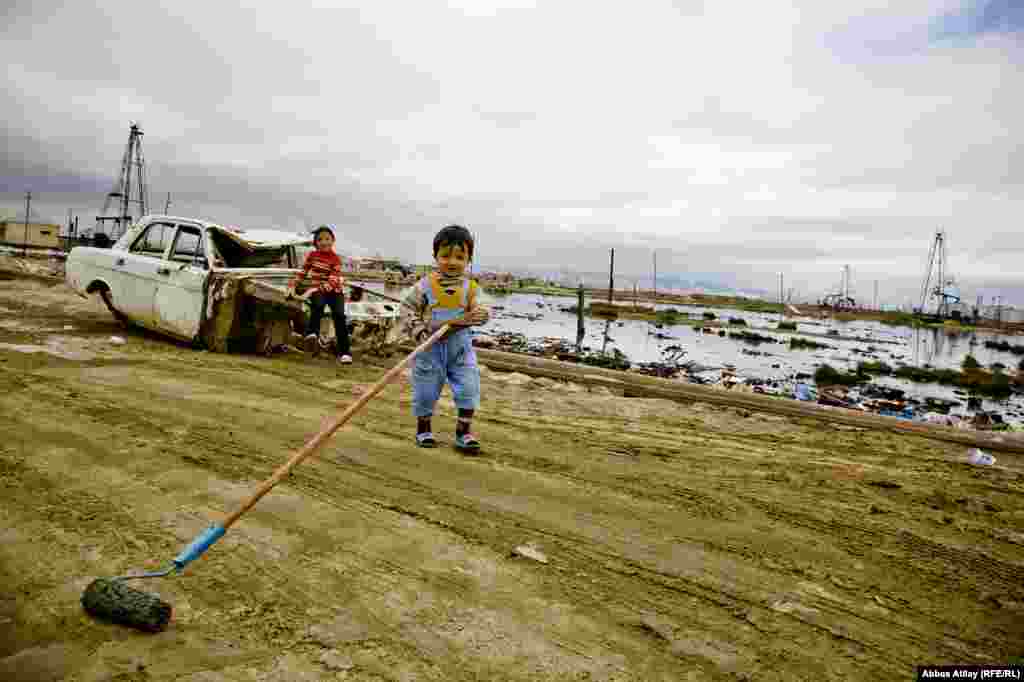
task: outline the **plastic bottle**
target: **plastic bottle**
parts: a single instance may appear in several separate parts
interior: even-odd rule
[[[991,455],[977,448],[973,448],[968,451],[968,461],[973,464],[978,465],[991,465],[995,463],[995,458]]]

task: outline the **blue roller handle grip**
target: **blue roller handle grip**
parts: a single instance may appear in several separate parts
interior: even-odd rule
[[[213,525],[208,528],[191,542],[172,562],[179,573],[185,566],[199,557],[225,534],[226,530],[223,526],[217,525]]]

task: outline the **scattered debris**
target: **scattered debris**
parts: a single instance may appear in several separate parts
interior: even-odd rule
[[[535,547],[528,545],[520,545],[513,549],[510,556],[515,557],[517,556],[529,559],[545,564],[549,563],[547,556]]]
[[[334,649],[323,652],[319,660],[328,669],[334,671],[345,671],[350,670],[355,667],[355,663],[347,656]]]
[[[968,451],[968,460],[971,464],[980,465],[991,465],[995,463],[996,459],[991,455],[977,448],[973,448]]]
[[[869,481],[868,485],[885,489],[902,489],[902,484],[890,481],[884,480],[876,480],[874,481]]]

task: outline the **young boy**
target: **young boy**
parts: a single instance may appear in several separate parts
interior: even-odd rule
[[[416,357],[412,375],[413,395],[413,414],[417,419],[416,443],[422,447],[436,447],[436,442],[431,430],[431,417],[445,382],[451,385],[455,404],[458,409],[455,445],[457,450],[472,452],[480,449],[479,440],[470,432],[471,420],[480,403],[480,375],[469,326],[485,324],[489,318],[489,311],[481,304],[482,294],[476,282],[466,277],[466,269],[473,256],[474,238],[464,226],[450,225],[439,231],[432,242],[436,266],[434,271],[421,279],[404,295],[403,300],[419,313],[419,324],[413,324],[419,340],[448,321],[453,326],[446,335]]]
[[[319,342],[319,332],[325,306],[330,307],[337,341],[337,361],[341,364],[350,364],[352,360],[350,353],[350,344],[344,307],[343,282],[340,259],[334,250],[335,236],[330,227],[323,225],[314,230],[314,243],[316,248],[307,255],[301,272],[289,283],[289,296],[295,296],[295,289],[305,281],[308,288],[300,297],[311,301],[311,310],[305,332],[305,343],[308,350],[315,350]]]

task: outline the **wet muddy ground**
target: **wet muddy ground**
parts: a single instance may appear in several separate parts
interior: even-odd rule
[[[169,630],[154,636],[92,621],[77,600],[92,578],[163,566],[206,526],[220,518],[385,370],[365,356],[346,369],[295,353],[268,358],[200,352],[140,331],[120,329],[100,302],[79,299],[59,284],[13,277],[0,286],[0,680],[290,680],[911,680],[916,663],[1004,663],[1024,655],[1024,467],[1020,456],[1000,453],[994,467],[966,464],[962,447],[919,438],[705,405],[627,398],[570,384],[485,371],[482,408],[474,426],[486,448],[478,458],[452,451],[454,416],[447,390],[434,423],[442,445],[433,451],[414,447],[408,384],[391,385],[314,457],[299,467],[181,576],[139,584],[175,605]]]

